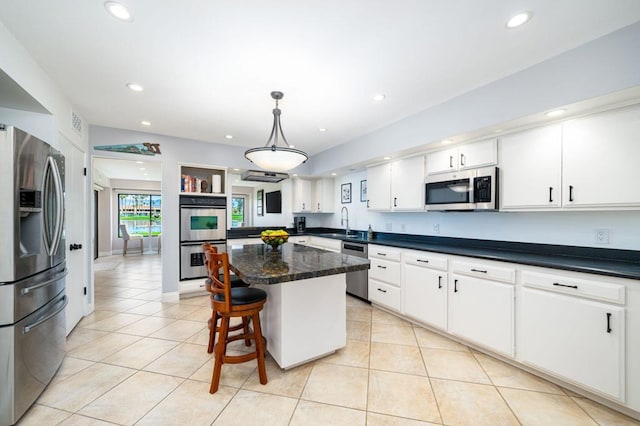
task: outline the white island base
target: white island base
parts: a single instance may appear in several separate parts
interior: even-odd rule
[[[281,368],[288,369],[330,354],[346,345],[346,273],[268,285],[254,285],[268,293],[267,301],[261,314],[262,331],[267,341],[267,350]]]

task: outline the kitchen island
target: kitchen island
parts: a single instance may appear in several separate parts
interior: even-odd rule
[[[276,252],[263,243],[229,247],[229,257],[230,269],[244,281],[267,292],[268,298],[261,316],[263,334],[267,340],[267,350],[282,369],[287,369],[332,353],[346,345],[346,273],[369,268],[370,260],[286,242]]]

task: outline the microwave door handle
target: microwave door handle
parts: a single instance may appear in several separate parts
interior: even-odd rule
[[[61,239],[64,209],[63,204],[63,195],[61,177],[55,159],[50,155],[47,160],[53,178],[56,201],[56,207],[55,224],[52,243],[49,247],[49,255],[53,256],[57,250]]]

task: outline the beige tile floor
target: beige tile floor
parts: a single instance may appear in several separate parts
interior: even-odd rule
[[[259,385],[255,362],[223,366],[220,390],[214,396],[208,393],[213,359],[206,352],[208,333],[205,323],[210,313],[208,297],[187,298],[177,303],[161,303],[159,255],[101,257],[96,263],[95,282],[95,312],[83,319],[68,337],[68,352],[60,371],[36,403],[21,420],[20,425],[305,425],[569,425],[636,425],[640,423],[520,370],[352,298],[348,298],[347,327],[348,342],[345,348],[326,358],[286,371],[280,370],[271,358],[267,357],[268,385]],[[244,350],[241,342],[234,350]]]

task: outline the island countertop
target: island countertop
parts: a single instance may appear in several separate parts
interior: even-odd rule
[[[228,251],[229,257],[230,269],[244,281],[249,284],[275,284],[369,269],[370,260],[353,256],[287,242],[274,251],[265,244],[249,244],[238,247],[234,247]]]

